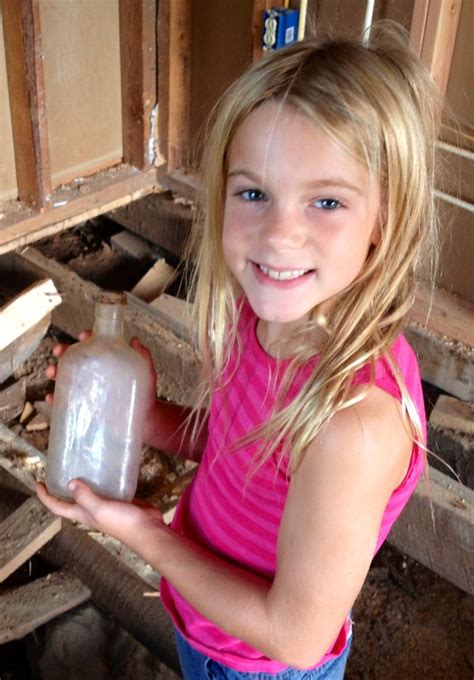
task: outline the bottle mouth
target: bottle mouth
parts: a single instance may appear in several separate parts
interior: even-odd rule
[[[123,318],[128,301],[125,293],[121,292],[106,291],[99,294],[96,299],[95,310],[98,317],[114,320],[113,319]]]

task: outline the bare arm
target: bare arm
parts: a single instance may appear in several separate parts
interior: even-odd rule
[[[53,511],[96,527],[122,540],[164,575],[194,607],[224,630],[273,658],[289,665],[306,668],[315,664],[327,650],[335,638],[364,581],[373,553],[383,511],[392,491],[402,479],[408,465],[411,444],[402,424],[398,408],[394,399],[372,387],[368,398],[362,403],[336,415],[325,430],[313,443],[291,482],[279,537],[276,575],[272,584],[227,562],[166,527],[157,513],[121,503],[102,500],[80,484],[75,493],[76,505],[68,505],[46,496],[43,489],[38,490],[40,497]],[[390,431],[390,450],[379,443],[386,441],[386,433]]]

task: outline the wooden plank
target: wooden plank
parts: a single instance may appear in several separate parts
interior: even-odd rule
[[[184,257],[185,247],[191,232],[192,210],[189,206],[178,203],[167,193],[150,195],[140,201],[128,205],[113,212],[109,215],[115,222],[140,235],[159,246],[180,257]]]
[[[179,338],[152,314],[144,303],[138,304],[129,299],[125,322],[125,334],[128,339],[136,335],[151,351],[159,377],[159,386],[167,397],[184,404],[192,404],[198,377],[198,362],[189,344]],[[54,310],[52,322],[59,328],[73,337],[77,338],[80,331],[92,327],[93,321],[95,300],[102,289],[90,282],[84,280],[64,266],[44,256],[31,246],[18,253],[12,254],[12,260],[18,269],[32,273],[37,276],[47,271],[63,295],[63,303]]]
[[[19,639],[49,621],[90,599],[91,591],[76,577],[65,571],[58,571],[7,592],[0,594],[0,644]]]
[[[425,34],[429,5],[430,5],[430,0],[414,0],[413,12],[410,30],[410,43],[414,50],[419,54],[421,53]]]
[[[0,422],[7,424],[12,420],[22,413],[26,396],[26,383],[25,379],[21,379],[6,387],[0,391]]]
[[[0,350],[4,349],[45,317],[57,306],[61,303],[61,298],[52,280],[50,278],[36,282],[0,309]]]
[[[440,395],[430,415],[430,424],[436,427],[451,429],[463,434],[474,435],[474,403],[464,402],[446,395]]]
[[[191,0],[171,0],[169,11],[169,69],[168,144],[167,165],[170,172],[180,168],[186,168],[189,164],[190,159],[191,139],[190,127],[191,123],[191,75],[192,17]]]
[[[37,498],[33,497],[27,500],[13,513],[0,524],[0,584],[4,580],[31,557],[61,530],[61,518],[53,515],[45,508]]]
[[[452,58],[461,8],[462,0],[430,0],[427,13],[423,42],[420,55],[423,62],[430,71],[442,94],[446,92]]]
[[[463,590],[474,596],[474,491],[452,480],[437,470],[429,468],[429,481],[422,481],[389,535],[389,542],[398,549],[407,554],[450,581]]]
[[[156,315],[180,337],[190,341],[195,333],[191,324],[192,320],[192,305],[185,301],[167,294],[162,294],[150,303],[150,307]]]
[[[422,376],[424,380],[465,401],[474,401],[474,375],[473,352],[472,348],[450,341],[426,328],[419,327],[412,325],[406,330],[405,334],[409,342],[416,352]]]
[[[156,0],[119,0],[122,101],[122,121],[124,161],[142,170],[152,166],[155,158],[156,130],[156,104],[157,94],[156,71],[157,58],[156,51],[156,29],[157,11]]]
[[[177,270],[172,267],[163,259],[159,259],[145,274],[137,283],[131,291],[133,295],[144,301],[149,302],[165,292],[173,282],[178,274]]]
[[[158,141],[159,153],[166,159],[168,148],[169,108],[169,97],[170,51],[169,34],[170,8],[171,0],[159,0],[158,9],[157,43],[158,59],[158,81],[159,103],[158,130]]]
[[[48,199],[51,192],[51,180],[42,54],[39,0],[18,0],[14,2],[5,2],[2,7],[7,73],[14,145],[15,149],[15,159],[19,199],[39,209],[48,205]]]
[[[459,342],[469,347],[474,347],[474,308],[473,304],[439,288],[433,291],[424,285],[417,290],[415,303],[409,313],[409,321],[420,324],[441,335],[447,337],[451,341]]]
[[[56,190],[52,195],[52,210],[45,213],[34,213],[30,210],[19,210],[14,205],[10,210],[7,203],[3,215],[0,219],[0,254],[7,252],[75,225],[136,200],[152,192],[160,189],[155,169],[143,172],[127,165],[98,173],[92,178]]]
[[[44,337],[49,327],[51,320],[51,314],[49,314],[29,329],[19,338],[4,349],[0,351],[0,383],[4,381],[13,374],[21,365],[37,348]]]

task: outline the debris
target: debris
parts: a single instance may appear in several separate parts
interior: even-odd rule
[[[469,402],[462,401],[453,397],[446,395],[440,395],[430,416],[430,424],[435,427],[445,428],[469,435],[474,435],[474,404]]]
[[[34,408],[32,404],[28,401],[25,404],[19,420],[20,424],[24,424],[33,414],[34,412]]]
[[[41,431],[45,430],[49,428],[49,422],[47,418],[41,413],[37,413],[26,425],[26,430],[29,432],[34,432]]]
[[[142,300],[148,302],[165,292],[177,276],[177,271],[167,264],[164,259],[160,259],[153,265],[132,290],[131,293]]]
[[[26,384],[24,379],[21,379],[6,387],[0,391],[0,422],[7,424],[22,413],[24,408],[26,393]]]

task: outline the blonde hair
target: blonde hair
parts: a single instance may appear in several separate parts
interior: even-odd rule
[[[358,277],[338,295],[338,303],[328,319],[329,333],[320,358],[306,383],[289,405],[284,405],[284,394],[297,370],[318,351],[308,340],[317,322],[317,308],[308,323],[294,337],[295,352],[280,391],[272,418],[244,439],[262,441],[263,460],[281,445],[291,455],[291,469],[295,469],[310,442],[336,412],[363,398],[363,394],[354,397],[351,387],[355,371],[368,363],[374,376],[375,360],[385,355],[401,390],[403,406],[415,441],[425,444],[420,419],[389,350],[414,300],[416,275],[423,260],[435,263],[436,223],[433,200],[434,154],[439,107],[432,78],[409,47],[402,28],[373,25],[368,46],[349,40],[319,42],[311,38],[260,59],[229,88],[215,110],[202,161],[203,177],[198,217],[195,293],[200,351],[205,375],[204,399],[218,386],[223,388],[221,377],[237,336],[239,287],[225,264],[222,248],[222,227],[224,211],[227,150],[240,124],[257,107],[268,100],[286,103],[305,116],[369,169],[369,173],[379,181],[381,197],[380,242],[372,248]]]

